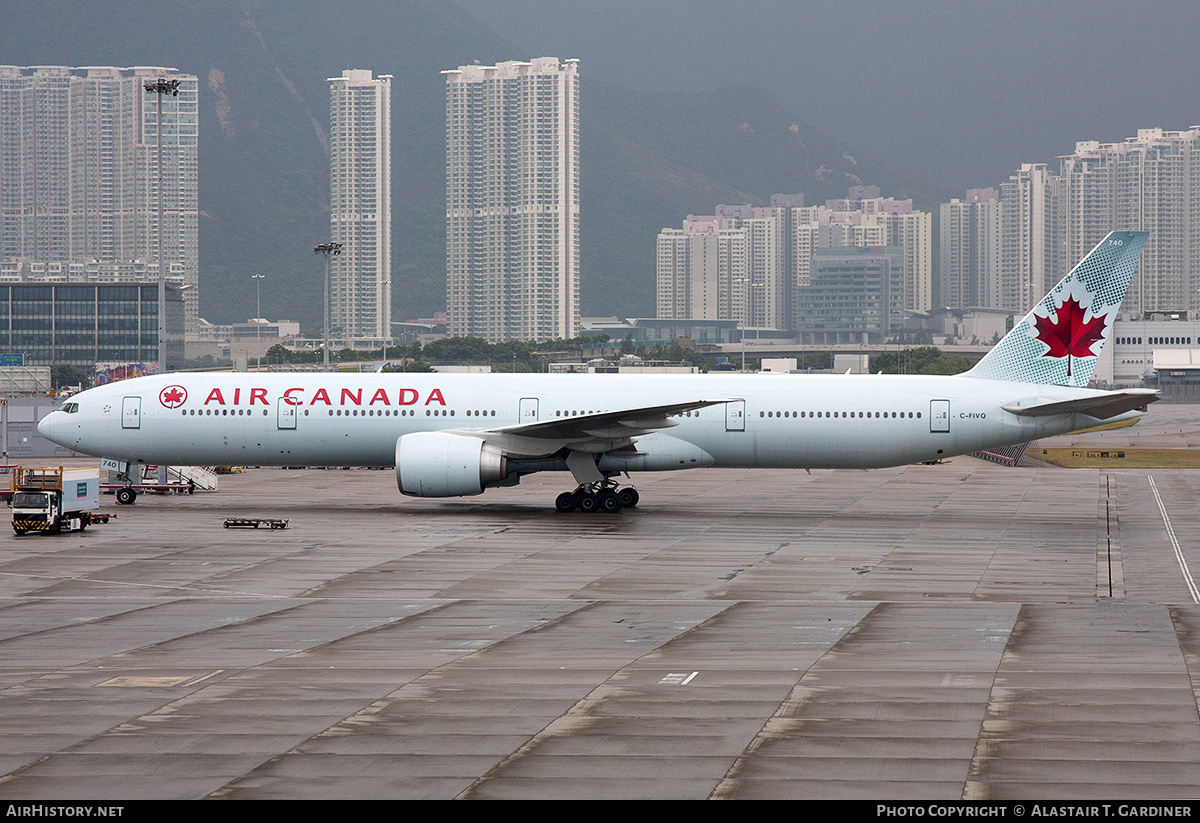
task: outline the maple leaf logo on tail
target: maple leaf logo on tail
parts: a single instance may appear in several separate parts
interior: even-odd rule
[[[1035,315],[1036,338],[1049,348],[1042,356],[1056,358],[1067,357],[1067,376],[1071,376],[1071,357],[1097,357],[1092,350],[1094,344],[1103,340],[1106,323],[1106,315],[1099,315],[1085,321],[1086,311],[1073,296],[1069,296],[1056,310],[1057,320]]]

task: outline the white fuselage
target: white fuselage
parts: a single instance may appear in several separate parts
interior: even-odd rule
[[[289,465],[392,466],[398,437],[409,433],[451,430],[462,434],[586,414],[700,400],[730,400],[672,418],[676,426],[636,437],[636,456],[604,455],[599,466],[604,471],[666,470],[707,466],[779,468],[870,468],[922,462],[1017,443],[1096,424],[1095,419],[1078,413],[1026,418],[1002,410],[1002,405],[1060,400],[1104,394],[1093,390],[955,376],[814,375],[747,375],[329,374],[178,373],[134,379],[92,389],[72,397],[73,412],[55,411],[38,428],[53,441],[83,453],[135,463],[197,465]]]

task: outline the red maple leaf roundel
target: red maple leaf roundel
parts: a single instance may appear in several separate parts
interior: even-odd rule
[[[187,396],[187,392],[184,387],[177,385],[171,385],[163,389],[159,395],[160,403],[167,408],[172,409],[179,407],[186,401]]]
[[[1035,316],[1036,338],[1048,346],[1048,350],[1042,356],[1057,358],[1068,357],[1068,377],[1071,373],[1070,357],[1093,357],[1097,355],[1091,350],[1094,344],[1102,340],[1105,327],[1105,318],[1101,315],[1085,321],[1085,310],[1073,296],[1069,296],[1057,310],[1057,320],[1052,320],[1048,317]]]

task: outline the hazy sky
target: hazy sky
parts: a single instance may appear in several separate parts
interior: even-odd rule
[[[457,0],[462,7],[529,54],[580,58],[585,107],[587,76],[638,88],[696,90],[736,84],[768,87],[816,127],[891,162],[960,189],[999,185],[1021,162],[1047,162],[1057,169],[1057,156],[1072,152],[1076,140],[1119,141],[1144,128],[1184,129],[1200,123],[1200,3],[1195,0],[1149,0],[1139,3],[1104,0],[955,0],[756,0],[744,4],[721,0]]]

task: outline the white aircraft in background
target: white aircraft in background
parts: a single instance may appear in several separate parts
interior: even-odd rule
[[[73,450],[126,464],[395,466],[400,492],[419,497],[471,496],[539,471],[570,471],[576,485],[555,500],[558,510],[613,511],[638,504],[638,491],[613,479],[628,472],[718,467],[751,468],[875,468],[929,461],[1015,444],[1141,415],[1158,394],[1149,388],[1110,392],[1086,388],[1147,238],[1147,232],[1117,231],[1105,238],[971,370],[958,376],[839,375],[646,375],[231,373],[174,373],[127,380],[84,391],[44,418],[37,429],[50,440]],[[133,502],[133,489],[122,489],[121,502]]]

